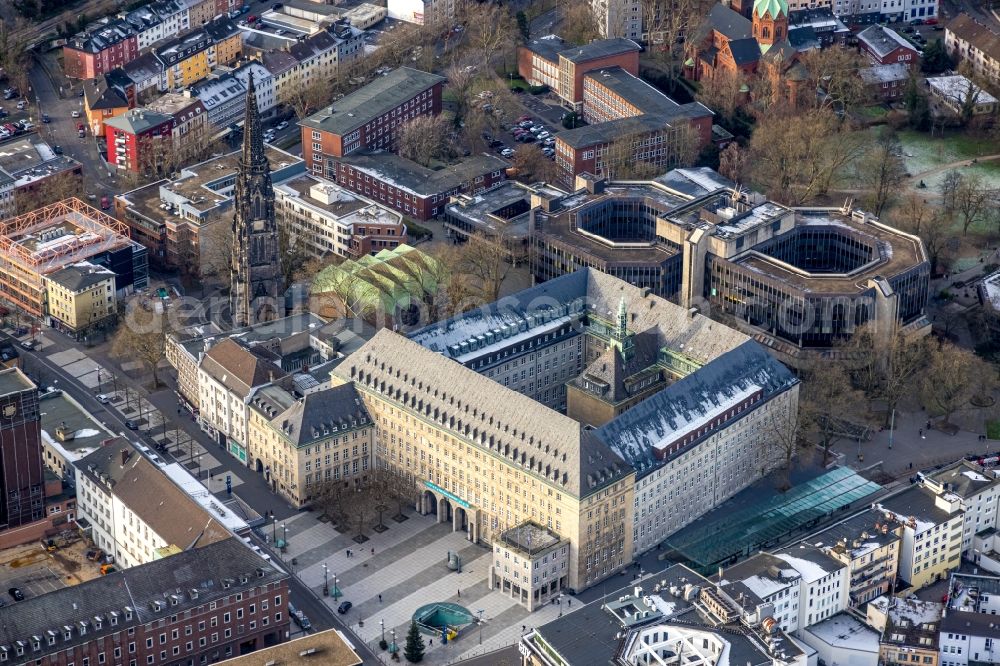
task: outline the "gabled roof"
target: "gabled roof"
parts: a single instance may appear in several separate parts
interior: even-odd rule
[[[370,423],[370,417],[353,384],[349,383],[308,394],[291,404],[288,408],[269,419],[271,427],[294,445],[300,447],[322,440],[330,438],[332,433],[335,438],[337,432],[350,430]]]
[[[987,488],[993,487],[1000,483],[991,470],[987,470],[975,463],[965,460],[961,460],[940,470],[924,475],[927,481],[944,491],[952,493],[967,499]]]
[[[1000,34],[992,30],[987,26],[977,21],[967,13],[959,13],[947,26],[947,32],[952,33],[957,39],[968,42],[993,60],[1000,60]]]
[[[906,65],[901,63],[893,63],[885,65],[878,65],[860,69],[858,73],[864,82],[868,84],[880,84],[885,82],[898,81],[904,81],[909,78],[910,72]]]
[[[272,382],[286,374],[274,361],[274,355],[261,347],[255,346],[248,349],[231,338],[226,338],[211,348],[202,358],[201,367],[205,372],[238,395],[245,397],[249,396],[253,388]]]
[[[707,22],[708,26],[731,40],[752,38],[752,22],[742,15],[729,7],[721,3],[716,3],[708,13]]]
[[[125,64],[122,68],[131,81],[137,84],[159,76],[163,69],[163,64],[152,51],[150,51]]]
[[[639,45],[632,40],[623,38],[614,38],[610,39],[596,40],[584,45],[561,50],[559,56],[575,63],[579,63],[626,53],[642,51]]]
[[[183,550],[205,546],[228,538],[232,535],[226,528],[190,497],[164,473],[124,438],[116,438],[83,458],[74,462],[75,467],[101,488],[108,488],[124,505],[167,543]]]
[[[127,108],[129,105],[127,99],[117,88],[110,86],[103,77],[95,83],[89,80],[83,82],[86,102],[88,107],[93,110],[102,110],[120,108]]]
[[[294,68],[298,65],[298,61],[290,53],[280,50],[270,50],[261,53],[261,61],[264,67],[275,77]]]
[[[916,47],[893,30],[887,27],[879,25],[872,25],[857,34],[858,41],[879,57],[885,57],[896,49],[901,47],[919,54]]]

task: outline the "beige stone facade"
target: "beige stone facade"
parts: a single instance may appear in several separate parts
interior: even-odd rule
[[[117,315],[117,306],[115,290],[115,273],[102,267],[86,264],[68,267],[44,277],[49,315],[53,325],[65,331],[76,334],[81,334],[112,325]]]

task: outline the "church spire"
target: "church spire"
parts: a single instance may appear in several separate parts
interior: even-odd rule
[[[248,72],[247,93],[245,104],[244,133],[241,161],[245,167],[259,167],[263,165],[265,157],[259,112],[255,92],[254,77],[252,70]]]

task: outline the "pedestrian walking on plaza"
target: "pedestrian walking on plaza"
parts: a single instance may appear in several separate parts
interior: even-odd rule
[[[923,429],[919,429],[919,435],[922,439],[924,437],[923,433]]]
[[[457,591],[457,597],[460,598],[461,596],[461,592],[459,588]]]
[[[371,555],[374,556],[375,552],[374,546],[372,549],[371,547]]]
[[[382,595],[380,594],[378,594],[378,600],[381,604],[382,600]]]

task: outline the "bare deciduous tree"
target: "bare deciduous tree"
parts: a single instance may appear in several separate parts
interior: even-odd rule
[[[527,183],[540,181],[552,183],[558,176],[559,170],[556,164],[542,153],[540,148],[534,144],[529,144],[517,150],[513,159],[513,167],[517,172],[516,178]]]
[[[850,361],[851,374],[870,399],[883,401],[886,406],[886,425],[902,399],[911,392],[918,377],[925,367],[929,352],[928,339],[912,339],[896,330],[885,336],[880,336],[873,324],[864,324],[856,329],[844,350]]]
[[[834,108],[843,111],[850,111],[869,102],[870,93],[864,81],[858,75],[858,70],[870,64],[858,51],[834,45],[829,48],[810,50],[801,55],[801,60],[809,74],[811,86],[806,99],[822,107]]]
[[[897,136],[889,128],[884,128],[859,163],[859,177],[862,183],[867,184],[868,192],[864,199],[865,206],[873,215],[880,216],[887,205],[897,196],[906,177],[906,172],[902,157],[902,149]]]
[[[724,125],[731,125],[747,94],[744,87],[748,84],[741,72],[723,69],[714,72],[713,76],[703,79],[700,83],[701,87],[697,96],[698,100],[714,111]]]
[[[825,362],[806,369],[800,394],[800,408],[802,412],[802,418],[808,430],[815,433],[823,453],[823,465],[829,461],[830,449],[832,445],[848,434],[848,430],[856,424],[845,418],[863,404],[863,394],[852,387],[849,377],[843,364],[838,362]]]
[[[955,201],[957,212],[961,217],[963,233],[967,234],[971,225],[982,220],[988,212],[988,204],[993,200],[993,194],[987,187],[982,177],[977,174],[972,174],[963,177],[955,193]]]
[[[111,354],[117,358],[139,361],[151,371],[154,388],[159,388],[158,363],[165,358],[165,347],[167,320],[151,309],[147,310],[140,305],[138,300],[132,300],[127,309],[124,317],[112,341]]]
[[[947,248],[954,237],[950,217],[944,212],[930,205],[919,194],[910,193],[894,208],[890,211],[889,218],[893,224],[904,231],[919,236],[923,242],[931,267],[931,273],[936,274],[943,259]]]
[[[450,154],[451,148],[448,138],[450,128],[446,117],[439,116],[418,116],[401,125],[396,131],[397,150],[399,155],[425,166]]]
[[[516,21],[507,8],[499,4],[489,3],[467,2],[460,12],[465,28],[465,34],[469,44],[481,58],[484,66],[489,68],[497,55],[506,51],[514,45],[517,32]]]
[[[956,411],[969,405],[971,400],[977,396],[989,395],[996,386],[996,372],[994,368],[971,351],[944,342],[930,349],[927,368],[921,383],[921,394],[926,407],[941,413],[945,424],[950,424],[950,420]]]
[[[302,119],[326,104],[331,100],[331,87],[329,82],[320,78],[316,78],[308,82],[300,76],[288,84],[287,93],[287,101],[293,110],[297,118]]]
[[[563,19],[561,33],[564,39],[571,44],[585,44],[601,37],[598,20],[589,2],[577,2],[568,5],[565,9],[562,16]]]
[[[719,173],[735,182],[739,182],[743,176],[748,163],[749,151],[741,147],[737,142],[733,141],[726,146],[720,153],[719,157],[720,161]]]

